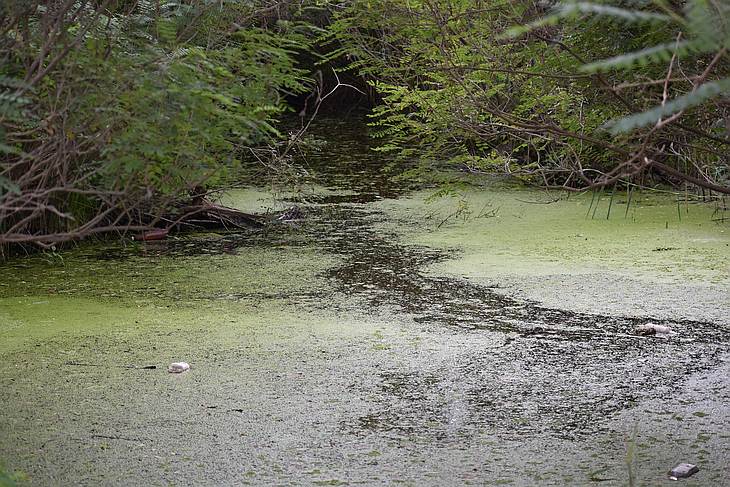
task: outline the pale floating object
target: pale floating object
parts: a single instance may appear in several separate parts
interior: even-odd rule
[[[682,463],[673,468],[669,473],[670,479],[673,480],[677,480],[681,478],[687,478],[693,475],[699,471],[698,467],[695,465],[686,463]]]
[[[168,368],[168,372],[171,373],[182,373],[190,369],[190,365],[188,363],[184,362],[175,362],[177,363],[172,363]]]
[[[639,325],[634,328],[634,332],[639,335],[647,336],[654,335],[667,335],[672,331],[668,326],[657,324],[649,323],[647,324]]]
[[[305,217],[304,212],[296,205],[289,208],[276,219],[279,221],[286,222],[290,222],[294,221],[301,220]]]

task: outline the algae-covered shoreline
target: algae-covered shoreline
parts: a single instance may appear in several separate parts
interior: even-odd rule
[[[426,195],[387,201],[380,204],[406,231],[406,241],[431,247],[456,250],[456,258],[429,267],[434,274],[466,278],[548,306],[586,312],[701,320],[706,319],[730,325],[730,229],[712,204],[695,203],[677,202],[676,197],[649,194],[628,200],[624,195],[609,204],[608,197],[599,203],[590,194],[567,196],[533,191],[486,190],[468,192],[424,206],[418,202]],[[455,216],[443,222],[464,201],[469,211],[466,219]],[[610,218],[605,218],[611,205]]]
[[[730,440],[724,428],[730,416],[724,405],[730,395],[726,377],[730,357],[724,322],[728,284],[726,227],[712,223],[699,206],[679,222],[647,224],[637,205],[635,223],[585,219],[585,198],[538,206],[520,200],[541,198],[540,193],[504,191],[469,195],[471,207],[501,208],[491,217],[441,221],[457,207],[451,202],[424,203],[424,195],[370,202],[309,203],[305,221],[244,234],[207,234],[125,247],[83,247],[59,257],[39,256],[4,267],[0,301],[0,437],[0,455],[9,469],[25,472],[28,484],[181,485],[382,484],[433,485],[499,482],[514,485],[581,485],[599,478],[607,485],[624,485],[628,476],[627,449],[632,445],[631,469],[643,485],[662,485],[668,468],[679,460],[699,463],[702,471],[686,485],[722,485]],[[658,318],[676,331],[667,339],[631,336],[633,325]],[[179,377],[165,372],[167,363],[179,360],[190,361],[192,369]],[[227,200],[252,207],[263,193],[241,193]],[[651,296],[671,290],[683,299],[665,305]],[[657,222],[673,208],[655,205],[646,208]],[[636,271],[636,289],[610,284],[612,279],[628,279]],[[548,298],[536,298],[530,289],[549,289]],[[669,263],[670,251],[687,257]]]

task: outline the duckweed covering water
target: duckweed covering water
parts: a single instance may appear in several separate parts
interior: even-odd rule
[[[181,485],[364,484],[452,485],[456,484],[581,485],[600,480],[606,485],[625,485],[629,468],[642,485],[661,485],[669,468],[681,460],[700,464],[701,472],[686,485],[720,485],[726,480],[730,357],[725,325],[728,285],[726,227],[712,223],[697,205],[680,222],[668,219],[673,205],[635,203],[625,221],[618,203],[609,222],[584,218],[591,199],[576,198],[550,205],[521,202],[542,197],[536,192],[501,192],[470,195],[472,209],[497,209],[496,216],[439,224],[456,207],[425,204],[422,196],[371,203],[383,194],[344,178],[334,180],[333,194],[308,200],[304,222],[270,225],[261,231],[202,235],[117,247],[84,247],[59,257],[40,256],[5,265],[0,293],[0,453],[10,469],[25,471],[31,484]],[[635,337],[632,327],[650,321],[660,321],[674,330],[667,338]],[[653,294],[683,297],[671,308],[685,313],[662,313]],[[251,209],[260,193],[230,195],[228,203]],[[166,365],[179,360],[189,361],[193,369],[182,375],[167,374]],[[643,309],[632,302],[642,288],[649,305]],[[524,298],[548,286],[538,303]],[[593,283],[593,289],[575,287],[581,280]],[[342,148],[352,158],[353,143]],[[614,308],[600,303],[615,298]]]
[[[549,306],[567,308],[585,312],[604,312],[688,319],[709,319],[730,324],[730,227],[713,205],[681,203],[678,215],[676,199],[654,195],[633,195],[630,206],[626,198],[614,198],[610,219],[606,219],[609,203],[606,198],[599,202],[589,195],[546,195],[538,192],[487,190],[422,205],[426,194],[384,202],[380,205],[401,228],[407,228],[407,242],[455,251],[455,258],[429,267],[434,274],[464,277],[542,302]],[[467,203],[465,212],[458,216],[460,201]]]
[[[730,224],[712,220],[715,211],[712,205],[695,203],[686,206],[681,202],[679,218],[676,204],[671,198],[655,196],[634,196],[626,214],[627,202],[625,198],[615,198],[610,219],[605,219],[608,202],[593,203],[590,194],[574,195],[569,198],[559,194],[549,195],[528,191],[486,190],[463,193],[459,198],[466,203],[466,220],[458,218],[458,201],[452,198],[423,205],[424,194],[381,203],[398,219],[408,214],[413,223],[410,241],[439,248],[455,248],[463,251],[458,262],[450,261],[441,267],[451,270],[456,266],[473,269],[476,264],[484,273],[529,275],[598,270],[626,273],[652,280],[663,279],[674,282],[699,281],[726,283],[730,280]],[[431,219],[431,224],[423,224],[424,219]]]

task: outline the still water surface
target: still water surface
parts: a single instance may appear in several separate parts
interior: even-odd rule
[[[666,472],[679,461],[699,464],[700,472],[685,485],[730,485],[730,401],[728,325],[730,286],[728,225],[714,222],[714,208],[691,205],[677,211],[676,201],[652,195],[635,196],[632,206],[616,198],[613,216],[595,218],[590,195],[560,201],[535,191],[487,188],[428,204],[429,192],[410,192],[376,172],[385,162],[370,149],[363,126],[328,122],[318,129],[331,140],[308,158],[308,170],[322,185],[276,199],[269,191],[252,189],[228,193],[223,202],[249,210],[280,210],[295,202],[307,213],[303,221],[232,234],[215,233],[178,237],[166,241],[109,246],[84,246],[59,256],[40,256],[6,264],[0,286],[0,458],[10,471],[23,471],[32,485],[343,485],[397,483],[409,485],[629,485],[668,485]],[[673,332],[666,338],[635,336],[634,327],[650,322],[669,326]],[[166,373],[166,364],[183,359],[193,368],[180,376]]]

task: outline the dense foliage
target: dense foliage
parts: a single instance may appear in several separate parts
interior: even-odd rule
[[[612,5],[581,2],[559,4],[551,9],[531,0],[504,2],[461,0],[374,0],[354,3],[338,12],[331,35],[340,48],[334,54],[351,58],[350,67],[368,77],[383,99],[375,111],[375,122],[383,141],[381,150],[397,154],[405,161],[421,160],[418,174],[433,175],[436,169],[455,164],[470,172],[506,172],[524,180],[547,186],[574,189],[643,182],[656,174],[672,183],[691,182],[719,192],[730,193],[728,162],[730,119],[728,91],[730,32],[727,2],[692,1],[671,4],[658,0],[637,11]]]
[[[15,0],[0,5],[0,115],[2,119],[0,174],[0,242],[31,242],[47,245],[100,232],[148,227],[172,204],[206,181],[211,185],[237,166],[249,147],[275,140],[280,136],[272,122],[287,108],[283,96],[305,90],[308,74],[295,66],[297,53],[310,47],[311,27],[293,20],[281,2],[111,0],[54,2]]]

